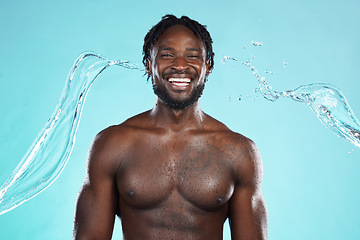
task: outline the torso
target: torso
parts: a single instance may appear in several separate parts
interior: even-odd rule
[[[241,144],[242,136],[232,132],[222,124],[211,118],[212,127],[199,130],[173,131],[157,127],[149,127],[145,124],[138,126],[135,118],[115,127],[114,134],[119,127],[121,133],[126,132],[127,139],[131,140],[122,151],[118,160],[118,168],[116,172],[116,179],[119,197],[119,207],[125,239],[159,239],[170,234],[176,239],[222,239],[222,228],[228,214],[228,203],[233,193],[237,178],[235,168],[241,163],[241,148],[233,146]]]

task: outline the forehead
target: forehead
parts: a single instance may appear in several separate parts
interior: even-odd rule
[[[154,44],[153,48],[159,49],[164,48],[171,48],[175,47],[180,48],[196,48],[200,50],[205,51],[204,43],[199,39],[195,36],[195,35],[190,29],[185,26],[181,25],[174,25],[166,30],[160,35],[158,39]]]

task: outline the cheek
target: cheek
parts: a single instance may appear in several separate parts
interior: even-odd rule
[[[154,66],[152,69],[152,73],[154,80],[161,80],[162,78],[162,74],[163,70],[162,68],[158,66]]]
[[[156,65],[152,65],[152,73],[155,77],[155,75],[158,76],[160,71],[159,67]]]
[[[203,66],[199,66],[198,71],[198,72],[200,75],[201,76],[205,76],[207,72],[207,69],[205,64],[201,65]]]

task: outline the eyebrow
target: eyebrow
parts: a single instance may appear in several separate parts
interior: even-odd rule
[[[202,50],[198,48],[187,48],[186,50],[190,51],[194,51],[201,52]],[[174,50],[174,48],[170,47],[163,47],[159,48],[159,50]]]
[[[159,48],[159,50],[174,50],[174,48],[168,47],[163,47]]]
[[[196,51],[201,52],[202,50],[198,48],[187,48],[186,50],[192,51]]]

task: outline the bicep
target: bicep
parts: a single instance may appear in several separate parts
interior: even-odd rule
[[[108,153],[104,153],[103,146],[98,146],[94,145],[90,151],[88,159],[88,169],[84,183],[78,197],[76,208],[74,227],[74,239],[111,239],[115,217],[117,206],[117,192],[114,169],[109,158]]]
[[[247,153],[242,161],[241,166],[238,166],[238,183],[230,200],[229,205],[229,216],[232,239],[240,240],[245,239],[260,240],[267,239],[267,212],[265,202],[261,192],[262,172],[262,165],[260,156],[254,143],[251,142],[247,149]]]
[[[231,200],[229,216],[231,232],[232,239],[243,240],[241,239],[247,240],[245,239],[260,240],[267,239],[267,212],[265,202],[261,193],[261,191],[255,192],[251,190],[242,190],[238,189]]]
[[[104,189],[100,192],[95,189],[91,186],[87,184],[84,184],[78,198],[76,209],[74,232],[75,239],[111,239],[115,217],[116,208],[113,194]]]

